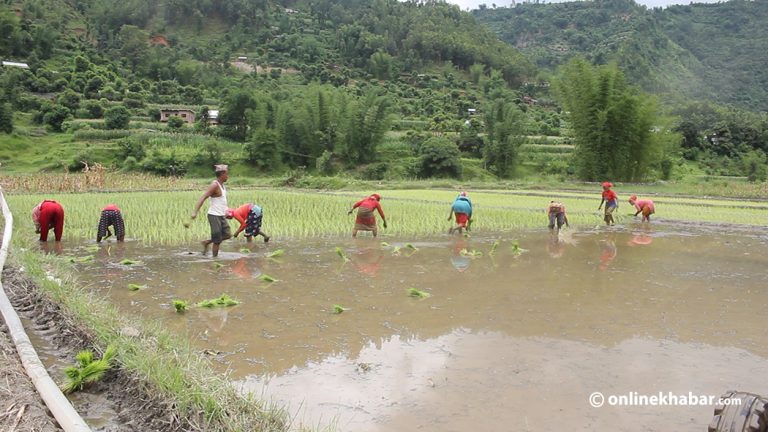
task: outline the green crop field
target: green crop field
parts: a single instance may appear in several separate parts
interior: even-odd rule
[[[28,195],[12,195],[8,197],[10,207],[17,216],[19,232],[31,236],[33,228],[29,212],[33,206],[44,198],[55,199],[65,207],[65,239],[70,241],[94,238],[101,208],[109,203],[116,203],[123,211],[128,236],[152,244],[181,244],[202,239],[209,235],[204,206],[200,216],[186,228],[193,207],[201,191],[159,192],[144,192]],[[229,205],[235,207],[247,202],[256,203],[264,208],[264,229],[272,235],[293,238],[349,235],[355,216],[345,214],[353,203],[367,194],[358,192],[338,192],[332,193],[253,189],[230,189]],[[601,224],[602,214],[596,210],[601,198],[598,193],[527,191],[480,191],[470,193],[475,209],[473,229],[476,233],[546,227],[545,207],[553,199],[565,202],[572,227],[592,227]],[[382,190],[382,203],[389,225],[388,230],[379,230],[382,236],[419,236],[443,233],[451,224],[447,221],[450,205],[457,192],[446,190]],[[759,202],[751,202],[663,197],[657,200],[657,218],[694,222],[768,225],[768,206]],[[636,221],[629,214],[635,210],[623,200],[629,195],[621,194],[622,203],[617,213],[619,224]]]

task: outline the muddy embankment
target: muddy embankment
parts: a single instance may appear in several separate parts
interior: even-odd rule
[[[179,431],[196,429],[179,416],[172,403],[153,395],[152,390],[140,379],[118,366],[109,371],[102,380],[71,397],[74,407],[95,431]],[[40,341],[44,347],[36,347],[41,357],[47,357],[47,364],[55,363],[66,365],[73,363],[77,352],[86,349],[93,349],[93,338],[21,272],[12,268],[5,268],[2,278],[6,293],[24,323],[31,339]],[[0,431],[47,431],[60,430],[40,399],[21,365],[3,322],[0,342],[2,350],[0,382]],[[48,370],[54,380],[61,384],[65,374],[59,370]]]

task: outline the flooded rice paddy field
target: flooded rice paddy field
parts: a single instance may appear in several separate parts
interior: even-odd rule
[[[443,236],[419,239],[369,238],[297,240],[226,244],[218,260],[201,256],[196,244],[169,248],[147,247],[135,242],[100,245],[93,261],[77,265],[82,283],[113,301],[123,313],[161,322],[171,331],[190,340],[245,391],[288,405],[298,424],[335,427],[339,431],[378,431],[555,430],[567,425],[569,430],[653,430],[704,431],[711,418],[712,406],[589,406],[589,394],[598,391],[608,395],[675,393],[717,396],[730,389],[768,394],[768,340],[765,333],[768,229],[676,224],[635,225],[564,232],[558,240],[545,231],[474,235],[470,238]],[[243,303],[226,309],[192,308],[181,314],[174,312],[173,300],[202,301],[225,293]],[[63,253],[83,257],[94,244],[82,244]],[[412,287],[432,294],[427,298],[412,298],[406,291]],[[286,252],[280,258],[266,258],[266,254],[280,248]],[[130,267],[118,263],[125,258],[142,261]],[[265,273],[279,281],[271,283],[259,279]],[[347,262],[335,250],[338,245],[346,252]],[[517,242],[526,252],[519,254],[512,246]],[[333,314],[336,303],[348,310]],[[133,292],[128,284],[147,285]],[[471,256],[461,250],[483,252]]]

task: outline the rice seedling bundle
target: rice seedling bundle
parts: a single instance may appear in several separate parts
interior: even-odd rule
[[[222,294],[219,298],[211,299],[204,300],[196,304],[199,307],[207,308],[220,307],[227,307],[237,305],[241,303],[233,298],[226,294]]]
[[[427,292],[419,290],[416,288],[409,288],[407,291],[408,295],[415,298],[426,298],[431,296],[431,294]]]
[[[273,282],[277,282],[278,280],[266,274],[263,274],[260,276],[259,277],[262,281],[271,283]]]
[[[176,312],[179,313],[186,311],[189,306],[189,304],[187,301],[175,299],[174,301],[173,299],[173,305]]]

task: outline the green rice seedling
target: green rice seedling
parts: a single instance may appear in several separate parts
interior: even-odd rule
[[[94,260],[94,256],[92,255],[87,255],[89,256],[79,257],[72,257],[68,260],[72,263],[81,263],[90,262]]]
[[[386,242],[381,242],[381,246],[382,248],[386,248],[390,246],[390,244]]]
[[[129,284],[128,285],[128,289],[132,291],[137,291],[148,288],[147,287],[147,285],[142,285],[131,283]]]
[[[469,257],[473,258],[480,257],[484,254],[480,251],[463,249],[459,252],[461,256]]]
[[[278,280],[266,274],[262,274],[259,278],[263,281],[272,283],[273,282],[277,282]]]
[[[95,360],[92,351],[88,350],[83,350],[76,355],[77,365],[65,368],[64,372],[69,380],[62,386],[62,391],[66,394],[81,390],[87,385],[100,380],[103,376],[111,367],[111,363],[116,353],[116,348],[111,345],[105,350],[104,354],[100,360]]]
[[[241,248],[239,253],[248,254],[251,252],[250,249],[245,248]]]
[[[204,300],[196,304],[199,307],[207,308],[220,307],[227,307],[237,305],[241,303],[233,298],[226,294],[222,294],[219,298]]]
[[[419,249],[414,246],[414,245],[410,243],[406,243],[405,246],[407,248],[413,251],[417,251]]]
[[[333,314],[340,314],[349,309],[337,304],[335,304],[333,305],[334,310]]]
[[[400,253],[401,248],[399,246],[395,246],[392,251],[392,255],[399,255]]]
[[[517,256],[521,255],[526,252],[527,252],[527,250],[520,247],[518,242],[516,241],[512,243],[511,248],[512,253]]]
[[[141,264],[141,261],[128,259],[124,259],[120,261],[120,264],[128,266]]]
[[[284,250],[282,249],[278,249],[266,255],[269,258],[276,258],[281,256],[284,255]]]
[[[88,252],[95,253],[99,251],[99,246],[89,246],[91,247],[87,247],[86,250]]]
[[[189,303],[187,301],[175,299],[174,301],[173,299],[173,305],[177,313],[181,313],[185,312],[188,308],[189,307]]]
[[[223,264],[219,262],[214,262],[213,265],[214,269],[218,270],[224,267],[224,264]]]
[[[342,248],[337,246],[335,249],[337,255],[342,258],[344,262],[346,262],[350,261],[350,260],[346,254],[346,253]]]
[[[431,296],[431,294],[427,292],[419,290],[415,288],[409,288],[407,291],[409,296],[417,298],[426,298]]]
[[[489,253],[490,256],[493,256],[495,253],[497,249],[500,244],[500,242],[499,240],[495,240],[493,244]]]

